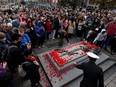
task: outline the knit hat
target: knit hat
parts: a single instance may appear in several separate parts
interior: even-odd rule
[[[0,41],[1,41],[6,37],[4,33],[2,32],[0,32]]]
[[[105,32],[107,30],[103,29],[102,28],[101,32]]]
[[[7,26],[12,27],[12,23],[8,23]]]
[[[94,29],[97,31],[100,29],[98,28]]]
[[[32,54],[32,50],[30,49],[26,49],[23,51],[23,55],[26,57]]]

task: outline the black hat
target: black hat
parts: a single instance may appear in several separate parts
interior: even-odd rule
[[[21,35],[15,33],[11,35],[12,42],[13,41],[18,40],[18,39]]]
[[[23,55],[27,57],[27,56],[32,54],[32,50],[30,49],[26,49],[23,51]]]

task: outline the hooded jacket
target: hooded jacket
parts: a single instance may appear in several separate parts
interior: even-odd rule
[[[45,36],[45,28],[42,26],[36,26],[35,29],[35,31],[38,37],[42,37]]]
[[[102,33],[107,30],[103,29],[101,31],[94,40],[93,43],[95,43],[97,41],[102,41],[106,39],[106,33]]]

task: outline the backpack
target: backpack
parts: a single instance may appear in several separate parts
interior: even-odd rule
[[[13,48],[17,48],[17,46],[13,45],[9,46],[6,46],[2,53],[1,59],[4,61],[8,62],[8,60],[9,62],[11,58],[10,55],[10,50]]]
[[[7,50],[9,46],[4,44],[0,44],[0,61],[3,62],[7,54]]]
[[[20,65],[19,64],[18,71],[19,76],[24,77],[26,76],[26,72],[23,68],[23,65],[29,63],[28,61],[25,62]]]

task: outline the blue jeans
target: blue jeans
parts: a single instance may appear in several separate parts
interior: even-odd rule
[[[56,30],[53,30],[52,33],[52,39],[55,39]]]

